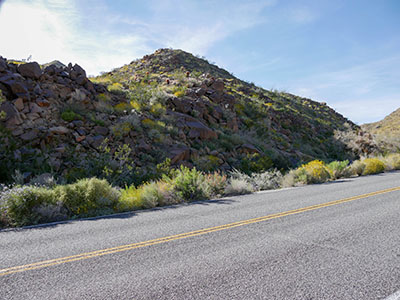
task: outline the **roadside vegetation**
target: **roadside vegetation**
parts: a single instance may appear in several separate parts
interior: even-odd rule
[[[248,174],[238,170],[234,170],[226,174],[219,172],[207,173],[196,169],[182,166],[177,169],[171,168],[168,160],[162,164],[158,166],[158,176],[153,180],[137,185],[113,186],[107,179],[91,178],[84,178],[70,184],[57,183],[52,176],[40,176],[33,179],[28,184],[23,184],[23,177],[18,172],[14,175],[14,179],[17,183],[10,186],[0,185],[0,228],[15,227],[86,217],[90,217],[171,205],[234,195],[241,195],[263,190],[267,190],[325,182],[342,178],[375,174],[393,170],[400,170],[400,153],[376,157],[362,158],[351,163],[347,160],[327,163],[319,160],[314,160],[289,171],[284,174],[274,168],[264,172]]]

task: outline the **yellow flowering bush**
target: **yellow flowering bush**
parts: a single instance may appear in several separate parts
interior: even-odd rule
[[[365,167],[363,171],[362,175],[367,175],[381,173],[385,170],[385,165],[382,161],[377,158],[368,158],[362,161],[364,162]]]

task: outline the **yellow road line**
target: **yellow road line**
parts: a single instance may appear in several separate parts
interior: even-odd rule
[[[282,217],[318,209],[356,200],[374,196],[395,191],[399,191],[400,187],[396,187],[360,195],[315,205],[305,207],[283,212],[245,220],[208,228],[198,230],[145,241],[89,252],[79,254],[65,257],[47,260],[29,264],[2,269],[0,269],[0,277],[11,274],[31,270],[48,267],[65,263],[87,259],[91,258],[130,250],[138,248],[145,247],[177,240],[201,235],[209,233],[260,222]]]

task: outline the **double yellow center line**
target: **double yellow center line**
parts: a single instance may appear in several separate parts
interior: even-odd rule
[[[110,248],[59,258],[47,260],[29,264],[2,269],[0,269],[0,277],[11,274],[31,270],[48,267],[61,264],[97,257],[110,254],[127,251],[134,249],[155,245],[181,239],[197,236],[241,226],[260,222],[313,210],[336,205],[356,200],[374,196],[395,191],[399,191],[400,187],[396,187],[360,195],[320,204],[305,207],[283,212],[236,222],[189,232],[164,237],[136,243],[128,244]]]

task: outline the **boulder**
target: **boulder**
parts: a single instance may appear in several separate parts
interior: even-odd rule
[[[10,74],[0,77],[0,83],[4,84],[12,93],[14,96],[22,98],[25,100],[30,100],[30,96],[28,90],[28,88],[21,75],[17,74]]]
[[[261,151],[257,149],[254,145],[250,144],[244,144],[240,146],[240,150],[245,153],[252,154],[256,153],[259,154],[261,153]]]
[[[24,103],[22,98],[18,98],[14,101],[14,105],[18,111],[22,111],[24,108]]]
[[[36,104],[37,103],[39,107],[48,107],[50,106],[50,102],[45,99],[41,98],[40,98],[36,100]]]
[[[188,121],[190,122],[186,122],[186,126],[190,129],[189,134],[189,138],[199,138],[203,140],[214,139],[218,137],[216,133],[208,127],[199,121]]]
[[[144,151],[148,151],[151,150],[151,146],[150,145],[146,143],[144,139],[141,139],[138,146],[137,145],[138,150]]]
[[[30,63],[22,64],[18,65],[17,69],[20,74],[25,77],[33,79],[39,79],[43,72],[42,71],[38,63],[36,62],[32,62]]]
[[[21,135],[20,138],[24,141],[31,141],[37,138],[38,136],[38,131],[34,129],[32,130],[31,130]]]
[[[213,82],[215,83],[212,83],[211,88],[215,90],[215,91],[222,92],[224,89],[224,84],[223,80],[219,79],[218,79]]]
[[[86,73],[84,69],[80,66],[77,64],[76,64],[72,67],[73,71],[75,71],[77,76],[82,75],[85,77],[86,77]]]
[[[109,129],[105,127],[99,126],[95,126],[94,130],[97,135],[107,136],[109,132]]]
[[[57,126],[55,127],[51,127],[49,130],[50,133],[55,134],[64,135],[69,133],[69,129],[63,126]]]
[[[176,164],[181,162],[190,158],[190,148],[185,146],[175,146],[168,151],[170,159],[171,159],[171,164]]]

